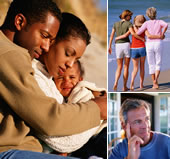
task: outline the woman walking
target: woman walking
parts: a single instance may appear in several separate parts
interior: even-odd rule
[[[123,60],[124,62],[124,66],[123,83],[123,91],[127,91],[128,90],[127,85],[128,76],[129,72],[128,73],[129,68],[130,58],[130,41],[128,36],[122,39],[116,40],[115,49],[117,61],[117,68],[115,76],[115,80],[113,88],[114,91],[117,91],[118,81],[120,77],[123,65]],[[120,16],[121,21],[115,23],[113,27],[112,32],[110,36],[109,45],[109,54],[113,53],[112,52],[112,48],[111,47],[114,35],[116,34],[117,37],[122,35],[128,32],[135,36],[136,37],[142,40],[145,40],[139,36],[138,35],[134,33],[132,24],[130,21],[131,17],[133,13],[129,10],[124,10]]]
[[[159,87],[158,82],[159,74],[160,76],[162,53],[162,41],[161,39],[163,38],[166,31],[169,25],[162,20],[157,20],[156,17],[157,13],[156,8],[152,7],[146,10],[146,15],[151,19],[147,21],[139,28],[139,29],[137,33],[138,35],[142,34],[145,30],[148,30],[149,34],[153,35],[157,35],[162,37],[160,40],[159,38],[155,39],[147,38],[146,45],[147,58],[149,67],[149,74],[151,74],[151,76],[153,83],[153,87],[151,88],[158,89]]]

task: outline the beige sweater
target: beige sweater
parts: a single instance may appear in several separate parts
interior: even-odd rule
[[[0,31],[0,152],[9,150],[10,149],[16,149],[38,151],[42,151],[42,148],[40,144],[37,139],[30,134],[30,129],[31,127],[43,134],[50,135],[50,136],[57,135],[57,136],[75,134],[97,126],[100,122],[100,111],[97,105],[94,101],[90,101],[85,103],[73,104],[60,104],[53,98],[48,97],[42,92],[34,78],[34,72],[31,65],[31,59],[29,53],[24,49],[18,46],[13,43]]]

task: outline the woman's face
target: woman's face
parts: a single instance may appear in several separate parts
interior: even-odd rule
[[[63,40],[53,44],[50,48],[49,52],[45,54],[44,53],[43,61],[50,75],[51,76],[56,77],[56,76],[64,74],[64,73],[68,67],[69,68],[72,67],[75,61],[79,59],[83,54],[85,50],[86,46],[86,45],[85,41],[79,38],[71,37],[70,36],[69,40]]]
[[[125,20],[128,21],[130,21],[132,16],[131,15],[127,15],[129,16],[126,16]]]

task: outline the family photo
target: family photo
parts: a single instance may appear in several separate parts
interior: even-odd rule
[[[21,158],[28,159],[43,159],[86,158],[107,158],[107,57],[106,53],[107,47],[107,3],[103,1],[88,1],[85,6],[85,0],[78,1],[58,0],[54,1],[50,0],[0,0],[0,87],[0,158],[17,159]],[[89,14],[83,13],[88,9]],[[104,25],[99,25],[102,21]],[[97,70],[100,69],[100,74]],[[95,26],[93,23],[95,19]]]
[[[168,51],[169,47],[169,31],[168,27],[169,23],[169,9],[168,7],[169,1],[165,0],[161,2],[147,1],[145,3],[133,0],[127,2],[125,1],[115,1],[109,0],[108,3],[108,88],[109,92],[122,91],[150,91],[165,92],[169,90],[169,78],[166,76],[169,72],[170,66],[168,61],[169,57]]]

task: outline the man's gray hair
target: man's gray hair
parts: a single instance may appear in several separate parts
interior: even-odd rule
[[[127,123],[127,115],[128,111],[139,108],[143,106],[150,112],[150,107],[151,105],[147,102],[143,100],[137,99],[127,99],[122,103],[121,108],[119,113],[120,117],[120,121],[124,123]]]

